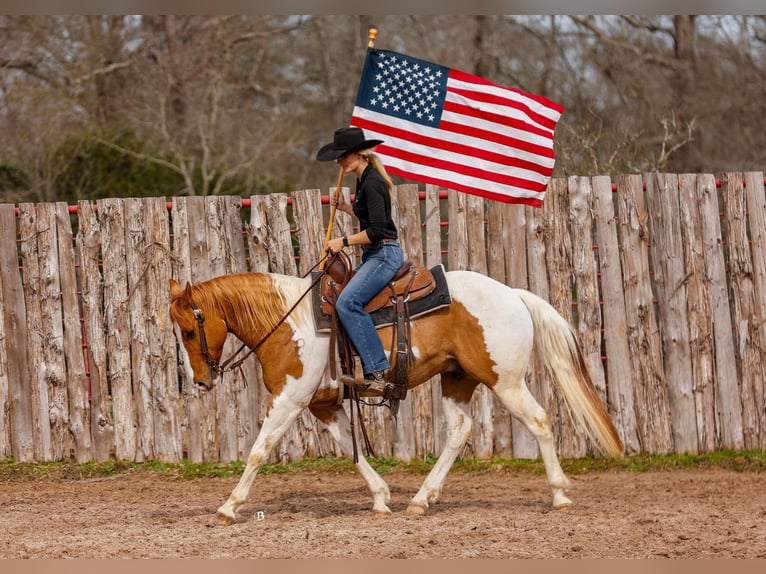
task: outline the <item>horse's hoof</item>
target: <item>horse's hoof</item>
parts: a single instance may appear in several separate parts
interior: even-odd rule
[[[211,519],[210,524],[212,526],[229,526],[234,523],[235,520],[234,517],[229,516],[219,512]]]
[[[423,506],[419,505],[410,504],[406,510],[406,514],[412,516],[422,516],[427,512],[427,508]]]
[[[552,505],[555,510],[566,510],[572,505],[572,501],[565,495],[560,491],[556,491],[553,496],[553,503]]]
[[[389,509],[384,509],[386,510],[374,510],[372,515],[376,518],[386,518],[390,517],[392,513]]]

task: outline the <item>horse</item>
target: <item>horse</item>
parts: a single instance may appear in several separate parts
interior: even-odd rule
[[[572,484],[560,466],[548,415],[526,387],[525,376],[533,351],[536,347],[576,421],[603,455],[619,458],[625,453],[622,441],[590,377],[575,333],[569,323],[548,302],[527,290],[512,288],[478,272],[455,270],[444,272],[452,300],[447,306],[411,320],[412,359],[407,386],[411,389],[439,374],[447,436],[442,452],[404,512],[421,516],[438,500],[447,474],[472,432],[471,396],[479,384],[487,386],[536,439],[552,495],[553,509],[566,509],[573,503],[566,495]],[[345,457],[360,450],[339,396],[344,386],[330,376],[330,335],[317,329],[309,295],[313,278],[250,272],[225,275],[184,287],[170,278],[170,313],[178,342],[179,358],[188,379],[201,388],[211,390],[220,383],[223,370],[220,363],[225,341],[230,332],[255,353],[262,367],[263,383],[271,395],[270,407],[247,458],[245,469],[225,503],[218,508],[212,524],[229,525],[236,521],[238,509],[245,503],[256,475],[276,443],[305,408],[327,427]],[[354,456],[355,464],[372,494],[374,516],[391,515],[389,486],[363,456]],[[385,347],[392,339],[390,325],[378,330]]]

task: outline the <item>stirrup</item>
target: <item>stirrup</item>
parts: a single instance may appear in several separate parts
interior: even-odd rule
[[[362,364],[360,359],[357,355],[354,360],[353,374],[347,374],[343,373],[339,376],[339,380],[344,384],[359,391],[363,391],[368,389],[370,385],[368,380],[364,377]]]

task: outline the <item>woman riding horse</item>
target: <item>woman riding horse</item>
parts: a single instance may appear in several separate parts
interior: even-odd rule
[[[357,177],[356,194],[352,205],[348,205],[340,192],[330,200],[338,209],[357,218],[359,222],[359,231],[355,234],[329,240],[325,246],[327,252],[336,253],[344,247],[359,245],[362,249],[362,261],[339,295],[335,307],[339,319],[361,359],[365,379],[373,387],[382,389],[385,385],[386,375],[390,365],[370,314],[364,310],[364,306],[387,285],[403,262],[403,252],[397,240],[397,229],[392,219],[392,205],[393,183],[387,174],[380,158],[369,149],[379,144],[382,140],[366,140],[362,128],[348,127],[335,130],[333,141],[323,146],[316,155],[318,161],[336,161],[346,173],[354,173]],[[343,382],[350,385],[356,383],[353,374],[347,380],[341,375]]]

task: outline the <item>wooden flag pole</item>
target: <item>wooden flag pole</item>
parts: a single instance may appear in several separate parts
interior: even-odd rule
[[[332,206],[325,241],[325,246],[329,240],[330,240],[337,208],[337,203],[341,190],[344,174],[342,165],[339,169],[338,177],[334,195],[335,202]],[[373,47],[378,33],[377,29],[373,27],[368,30],[368,49]],[[324,269],[325,263],[326,260],[323,260],[320,266],[320,270]]]

